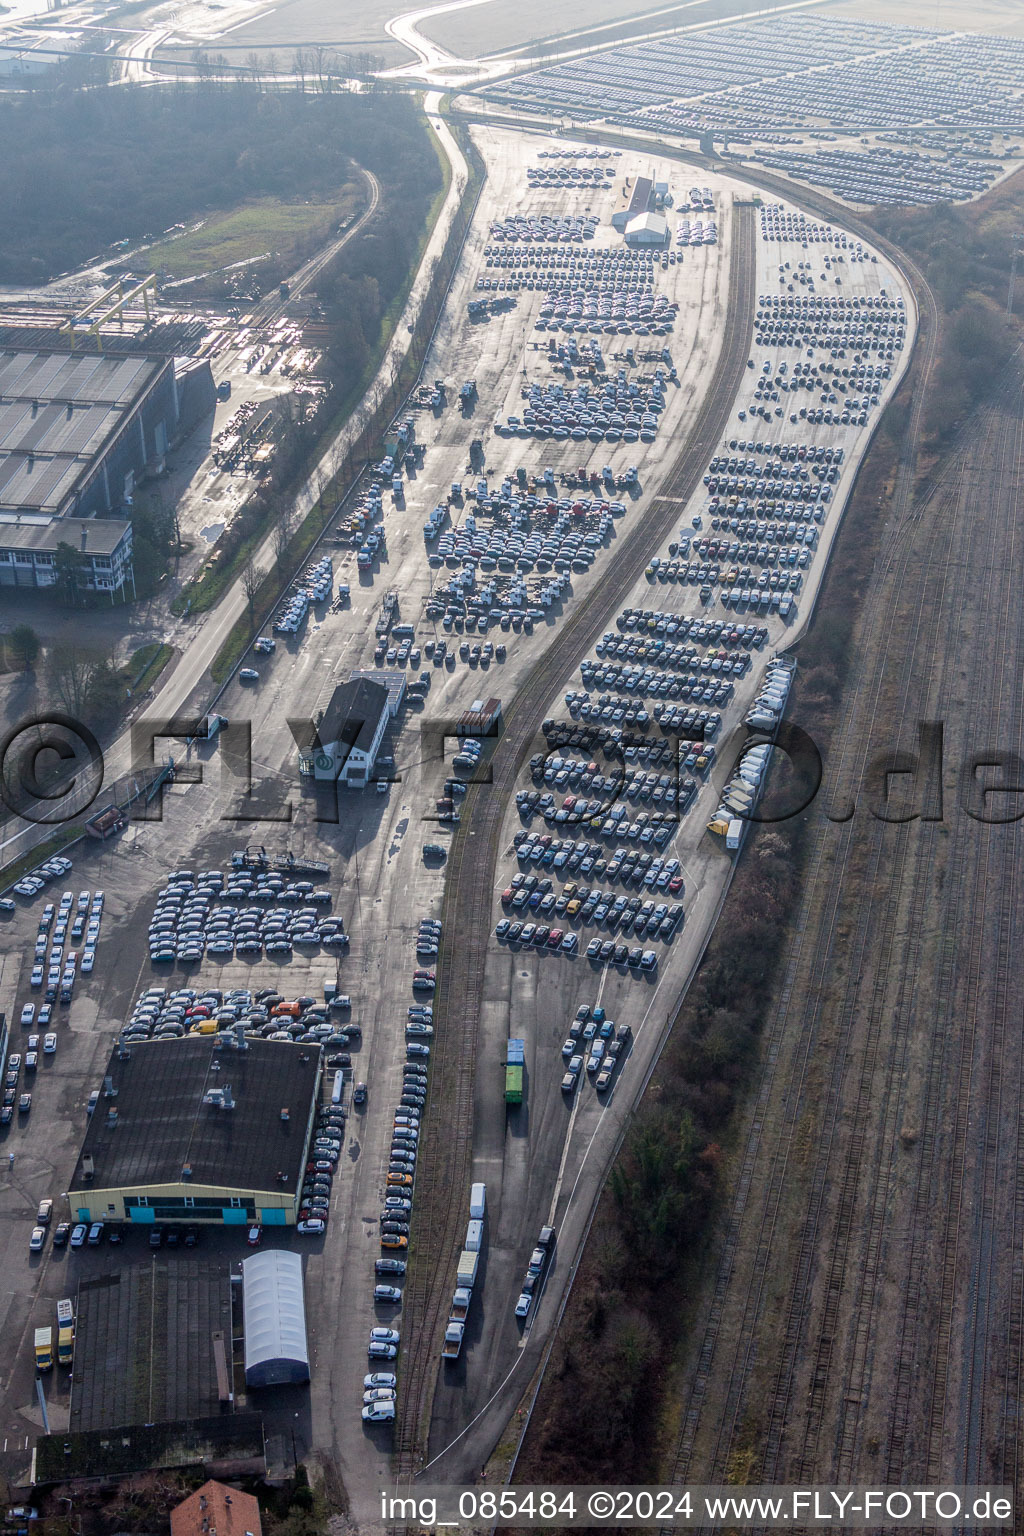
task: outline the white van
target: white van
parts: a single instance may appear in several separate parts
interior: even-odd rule
[[[486,1201],[486,1185],[481,1182],[471,1185],[470,1218],[474,1221],[482,1221],[485,1215]]]

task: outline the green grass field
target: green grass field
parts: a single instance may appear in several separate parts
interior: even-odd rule
[[[335,198],[325,201],[285,203],[275,199],[260,200],[230,212],[210,216],[201,227],[151,247],[148,257],[154,270],[173,279],[199,276],[270,253],[296,256],[323,243],[343,220],[347,219],[359,208],[364,195],[358,183],[346,183]]]

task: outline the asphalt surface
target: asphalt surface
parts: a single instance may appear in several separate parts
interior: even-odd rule
[[[464,478],[467,437],[483,433],[493,473],[524,463],[577,464],[584,444],[496,444],[486,425],[517,391],[522,370],[540,366],[529,347],[533,294],[487,327],[465,324],[492,218],[526,201],[547,212],[597,195],[525,190],[525,168],[545,140],[486,127],[477,131],[490,174],[424,374],[478,380],[477,415],[465,422],[454,407],[418,415],[426,462],[407,488],[406,506],[387,511],[388,561],[362,580],[348,551],[335,552],[335,577],[351,581],[351,606],[315,610],[304,631],[260,664],[256,688],[230,684],[219,707],[234,721],[251,723],[256,809],[280,820],[254,825],[213,744],[198,751],[204,782],[178,785],[165,796],[161,824],[135,827],[117,845],[86,851],[70,882],[105,886],[115,943],[71,1012],[78,1059],[62,1042],[57,1064],[78,1061],[74,1103],[65,1111],[66,1142],[50,1141],[27,1195],[66,1182],[78,1136],[77,1104],[96,1086],[110,1033],[149,974],[143,931],[165,870],[193,857],[204,867],[222,864],[246,841],[309,851],[332,861],[335,903],[354,939],[342,965],[324,956],[283,966],[204,965],[203,979],[314,992],[327,980],[340,980],[364,1029],[354,1072],[371,1085],[368,1110],[351,1116],[327,1238],[305,1246],[314,1373],[307,1432],[301,1417],[294,1451],[329,1464],[357,1510],[370,1509],[393,1471],[387,1427],[363,1428],[359,1415],[367,1327],[388,1320],[372,1305],[372,1270],[390,1122],[400,1089],[404,1018],[418,919],[445,911],[445,939],[430,1101],[440,1112],[426,1134],[408,1304],[401,1313],[401,1464],[408,1471],[457,1444],[439,1465],[447,1478],[479,1470],[544,1349],[603,1173],[721,902],[731,866],[702,834],[704,815],[692,812],[675,848],[688,878],[686,937],[662,961],[660,985],[592,972],[586,962],[511,955],[489,939],[512,824],[507,812],[518,769],[560,687],[630,593],[643,605],[669,606],[674,589],[657,586],[653,598],[642,573],[650,554],[688,514],[688,497],[721,437],[743,381],[757,276],[750,251],[752,211],[734,207],[735,184],[715,178],[722,240],[656,277],[681,304],[671,348],[680,377],[656,444],[596,447],[594,464],[639,462],[644,490],[589,573],[573,580],[572,598],[531,636],[511,636],[504,667],[435,669],[425,719],[450,716],[492,691],[506,702],[506,730],[495,761],[496,787],[474,791],[447,877],[423,864],[420,849],[439,829],[427,818],[445,768],[430,756],[411,720],[396,740],[397,778],[385,796],[342,796],[333,813],[299,786],[288,718],[314,711],[352,666],[372,664],[373,623],[384,588],[394,586],[420,643],[434,633],[421,617],[433,574],[425,562],[420,524],[453,478]],[[586,1083],[568,1113],[559,1092],[558,1046],[576,1004],[600,996],[611,1014],[632,1024],[637,1043],[604,1110]],[[490,1193],[488,1248],[463,1360],[439,1383],[438,1326],[447,1303],[471,1176],[486,1178]],[[552,1214],[562,1230],[544,1298],[525,1335],[519,1336],[510,1312],[536,1230]],[[13,1433],[31,1423],[31,1366],[25,1378],[23,1341],[37,1293],[28,1279],[0,1339],[17,1365],[7,1395]],[[511,1014],[529,1040],[527,1105],[506,1121],[499,1054]],[[173,713],[187,704],[214,646],[209,620],[152,712]],[[676,189],[690,184],[691,172],[665,161],[664,173]],[[25,980],[19,968],[0,983],[18,1002]],[[12,1256],[28,1229],[12,1227]]]

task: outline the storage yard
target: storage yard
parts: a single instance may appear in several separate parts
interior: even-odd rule
[[[990,401],[968,416],[924,501],[915,503],[907,479],[898,482],[851,660],[860,679],[833,737],[828,795],[832,819],[816,816],[809,848],[809,878],[766,1021],[763,1060],[741,1149],[717,1272],[701,1299],[680,1413],[674,1476],[719,1476],[757,1433],[750,1481],[815,1474],[906,1477],[910,1469],[1020,1484],[1021,1315],[1019,1162],[1022,1068],[1012,965],[1020,919],[1015,897],[1020,851],[1008,804],[950,797],[940,817],[894,826],[867,809],[862,788],[872,754],[913,743],[918,721],[942,716],[945,783],[977,749],[982,720],[991,740],[1017,744],[1021,731],[1018,674],[1022,640],[1012,574],[1019,557],[1020,373],[1014,361]],[[976,491],[987,515],[973,519],[965,494],[974,466],[983,466]]]
[[[86,1295],[181,1238],[226,1272],[252,1246],[304,1258],[310,1386],[295,1361],[292,1456],[329,1456],[356,1507],[396,1473],[463,1482],[484,1465],[541,1363],[596,1195],[715,922],[771,761],[770,737],[800,676],[796,660],[857,468],[917,339],[917,306],[897,268],[860,237],[728,178],[648,155],[475,126],[489,174],[417,389],[197,736],[174,745],[177,777],[122,839],[76,847],[72,864],[14,897],[0,1000],[8,1015],[10,1211],[72,1191],[34,1249],[20,1229],[4,1240],[13,1289],[0,1325],[12,1361],[5,1406],[25,1418],[36,1368],[24,1340],[65,1293]],[[797,1480],[820,1468],[834,1433],[841,1476],[853,1480],[871,1441],[878,1475],[897,1482],[911,1446],[939,1470],[954,1443],[969,1447],[965,1481],[984,1481],[992,1445],[1013,1437],[988,1419],[998,1355],[1012,1360],[1020,1304],[1009,1265],[972,1281],[962,1424],[943,1408],[949,1345],[925,1402],[910,1392],[928,1345],[930,1297],[911,1283],[926,1251],[942,1251],[942,1304],[952,1303],[961,1242],[992,1245],[1006,1144],[996,1132],[1020,1109],[1010,1041],[975,1038],[968,990],[981,987],[982,954],[937,945],[932,1003],[911,999],[911,974],[893,961],[893,935],[909,920],[922,954],[939,926],[954,933],[966,903],[1001,902],[993,986],[1007,988],[1012,871],[993,841],[902,848],[895,873],[882,866],[887,830],[871,819],[824,832],[809,891],[772,1040],[807,1054],[825,1029],[843,1032],[821,1136],[800,1176],[809,1191],[799,1253],[828,1231],[831,1261],[821,1286],[774,1244],[770,1263],[791,1327],[778,1336],[752,1250],[779,1217],[779,1180],[798,1132],[799,1105],[750,1134],[751,1190],[733,1212],[744,1263],[724,1265],[702,1320],[702,1360],[678,1452],[678,1479],[727,1476],[752,1404],[768,1404],[769,1480]],[[1022,109],[1010,44],[803,17],[719,29],[716,51],[685,42],[690,96],[680,97],[676,43],[644,44],[518,77],[491,97],[579,116],[592,100],[630,129],[770,126],[820,81],[820,119],[845,130],[871,116],[874,83],[894,108],[878,127],[910,132],[906,54],[923,55],[928,113],[1013,133]],[[969,561],[960,500],[969,442],[932,496],[949,547],[929,555],[904,498],[873,616],[901,600],[919,561],[920,600],[874,653],[880,697],[929,719],[950,679],[934,625],[947,579]],[[904,1203],[910,1236],[891,1376],[881,1367],[888,1279],[870,1241],[892,1198]],[[100,1393],[84,1399],[59,1361],[46,1382],[55,1431],[100,1423]],[[1020,425],[1011,381],[982,424],[993,459],[1009,461]],[[262,1150],[248,1183],[211,1132],[235,1114]],[[1005,513],[984,537],[1009,582],[1013,476],[989,488]],[[887,1174],[862,1149],[873,1140],[924,1145],[916,1174]],[[126,1110],[164,1100],[138,1174]],[[940,1094],[988,1092],[980,1141]],[[912,1033],[913,1010],[941,1000],[949,1028],[935,1045]],[[1010,664],[985,673],[995,716],[1012,726]],[[290,1413],[266,1398],[272,1454],[287,1466]],[[841,195],[883,202],[887,176],[872,155],[872,182],[843,182]],[[181,1048],[192,1064],[179,1083],[146,1068]],[[913,1104],[901,1074],[925,1051],[926,1097]],[[855,957],[823,996],[821,955]],[[220,413],[222,456],[251,414]],[[949,83],[990,79],[984,112]],[[245,1369],[239,1405],[259,1408],[261,1383]],[[916,173],[903,145],[889,163],[904,182]],[[854,1380],[868,1397],[856,1421],[844,1392]],[[975,639],[973,607],[958,631],[965,655]],[[208,1412],[215,1376],[205,1360],[200,1405]],[[906,1021],[878,1045],[881,1014]],[[830,1350],[841,1300],[850,1331]],[[990,162],[956,183],[970,196]],[[53,1023],[58,1049],[27,1033]],[[831,171],[859,175],[836,148]],[[949,867],[936,895],[930,859]]]
[[[487,99],[527,112],[549,113],[695,139],[710,136],[725,154],[759,162],[859,206],[972,199],[1019,162],[1024,120],[1024,42],[1015,38],[871,22],[831,15],[765,19],[617,46],[480,87]]]

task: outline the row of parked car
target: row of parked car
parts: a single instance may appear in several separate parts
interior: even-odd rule
[[[212,870],[187,879],[171,874],[157,899],[148,932],[150,960],[155,964],[200,961],[206,954],[226,960],[236,956],[255,961],[265,954],[286,957],[296,948],[345,951],[350,943],[341,918],[324,915],[332,900],[331,892],[303,879],[268,878],[265,884],[226,881],[222,871]]]
[[[527,1318],[534,1303],[541,1291],[543,1278],[553,1254],[555,1242],[555,1228],[546,1224],[541,1228],[536,1245],[531,1254],[514,1310],[515,1317],[522,1322]]]
[[[72,859],[63,855],[55,855],[42,863],[17,881],[12,888],[16,894],[30,899],[42,892],[49,883],[68,874],[72,867]],[[0,912],[10,916],[17,909],[9,897],[4,899],[0,906]]]
[[[561,1049],[565,1069],[561,1086],[567,1096],[574,1094],[585,1064],[586,1073],[594,1080],[596,1092],[603,1094],[609,1090],[617,1068],[628,1052],[632,1036],[631,1027],[625,1023],[616,1025],[601,1005],[580,1004]]]
[[[406,1028],[406,1061],[403,1067],[402,1091],[393,1119],[391,1144],[380,1217],[381,1256],[375,1262],[374,1303],[378,1306],[400,1306],[402,1299],[401,1281],[407,1266],[400,1254],[408,1248],[421,1117],[427,1094],[429,1048],[422,1039],[433,1034],[431,1006],[417,1003],[409,1007]],[[397,1380],[391,1372],[372,1372],[364,1378],[362,1418],[365,1422],[391,1422],[395,1417]],[[371,1360],[395,1360],[402,1340],[398,1328],[377,1325],[369,1330],[368,1355]],[[443,926],[437,919],[423,919],[419,925],[416,944],[418,957],[437,954]],[[417,968],[412,985],[416,991],[424,990],[416,981],[435,983],[434,973]]]
[[[47,902],[39,921],[30,984],[33,989],[42,989],[45,981],[44,1007],[48,1009],[57,1001],[66,1006],[71,1002],[78,973],[90,974],[94,967],[104,905],[104,892],[79,892],[76,909],[74,893],[65,891],[57,907]],[[83,944],[82,953],[65,947],[69,941]]]
[[[143,990],[120,1034],[121,1041],[181,1037],[189,1033],[201,1034],[234,1033],[239,1025],[248,1033],[268,1038],[317,1043],[333,1050],[327,1065],[348,1068],[352,1062],[343,1052],[361,1036],[361,1026],[352,1019],[349,995],[335,992],[329,1001],[321,1002],[311,996],[287,997],[269,986],[261,989],[205,987],[168,988],[156,985]]]

